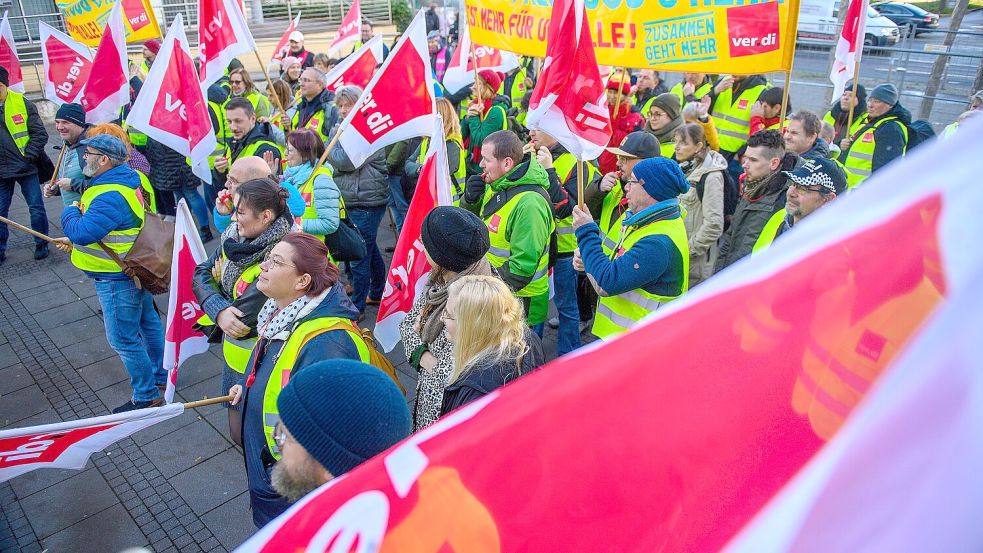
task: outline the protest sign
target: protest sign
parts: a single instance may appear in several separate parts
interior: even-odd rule
[[[116,2],[112,0],[55,0],[56,6],[63,14],[67,31],[71,37],[93,48],[98,45],[110,13]],[[119,0],[123,7],[127,43],[138,43],[161,36],[161,31],[149,2],[145,0]]]

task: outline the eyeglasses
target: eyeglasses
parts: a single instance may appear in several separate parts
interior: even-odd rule
[[[274,442],[278,448],[282,450],[283,447],[290,437],[287,433],[282,423],[283,422],[277,422],[274,428],[273,434],[273,438]]]
[[[101,153],[103,152],[95,151],[85,150],[83,154],[83,157],[94,156],[104,156],[105,154]]]
[[[280,267],[284,266],[296,268],[296,265],[291,264],[287,263],[280,259],[272,256],[272,250],[264,258],[264,263],[268,265],[272,268]]]
[[[239,85],[243,84],[243,81],[241,80],[230,80],[230,83],[234,85]]]
[[[630,178],[625,182],[624,187],[632,186],[640,183],[641,182],[637,179]]]

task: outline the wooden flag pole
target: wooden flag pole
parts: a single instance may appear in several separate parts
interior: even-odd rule
[[[60,169],[63,159],[65,152],[68,148],[67,142],[62,148],[56,161],[54,168],[53,175],[50,181],[46,183],[45,188],[46,192],[52,192],[57,185],[55,184],[58,179],[58,173]]]
[[[853,78],[853,83],[852,92],[853,98],[856,98],[858,87],[860,62],[859,57],[855,62]],[[851,105],[848,116],[848,123],[845,136],[851,136],[851,132],[854,116],[854,109]]]
[[[785,125],[785,118],[787,114],[787,108],[789,99],[791,79],[792,69],[790,67],[785,76],[785,80],[782,103],[779,121],[779,132],[783,132]]]
[[[16,229],[51,243],[57,243],[56,239],[41,233],[40,233],[4,217],[0,216],[0,222],[4,223]]]
[[[578,159],[576,164],[577,172],[578,207],[582,210],[584,210],[584,162]]]
[[[617,117],[620,109],[621,100],[623,95],[622,90],[625,83],[625,78],[628,73],[628,69],[626,66],[622,71],[619,84],[620,84],[619,88],[614,111],[614,116]]]
[[[234,397],[233,395],[226,395],[224,396],[204,399],[187,403],[184,403],[184,407],[186,410],[209,405],[226,402],[230,402]]]
[[[259,53],[258,49],[253,49],[254,53],[260,65],[260,67],[266,79],[267,83],[268,96],[271,97],[276,106],[282,113],[286,113],[286,109],[281,103],[279,98],[273,86],[273,82],[269,75],[266,66]],[[288,132],[289,128],[285,126],[284,130]]]

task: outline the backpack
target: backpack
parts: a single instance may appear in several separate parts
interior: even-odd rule
[[[908,140],[905,152],[909,152],[916,147],[936,137],[936,134],[930,124],[927,120],[916,120],[907,125]]]
[[[728,170],[724,169],[719,171],[722,174],[724,181],[723,189],[724,193],[724,232],[729,228],[732,216],[736,210],[737,205],[740,198],[740,192],[737,184]],[[711,171],[703,174],[695,186],[699,198],[702,203],[705,186],[705,182]]]
[[[379,369],[387,375],[397,386],[405,397],[406,391],[402,384],[400,383],[394,366],[384,354],[377,348],[372,331],[371,329],[361,329],[353,322],[339,322],[317,333],[318,334],[325,332],[336,330],[354,331],[358,333],[368,350],[369,354],[369,364]]]

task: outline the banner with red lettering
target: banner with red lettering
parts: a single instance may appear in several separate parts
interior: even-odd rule
[[[360,38],[360,33],[362,22],[362,14],[360,4],[360,0],[354,0],[336,32],[335,37],[328,47],[329,52],[336,52],[351,44],[356,43]]]
[[[421,9],[391,52],[382,66],[365,88],[363,93],[341,125],[341,135],[338,141],[355,167],[359,167],[376,152],[396,142],[419,136],[428,136],[431,132],[437,111],[433,77],[428,50],[424,15]]]
[[[409,207],[405,221],[397,242],[383,295],[378,312],[374,335],[386,352],[391,351],[400,340],[399,325],[412,308],[418,294],[427,284],[431,266],[424,251],[421,239],[421,232],[423,221],[429,212],[438,205],[452,205],[453,200],[442,117],[438,115],[435,120],[435,128],[429,139],[425,161],[421,168],[417,186]]]
[[[0,483],[40,468],[50,468],[82,470],[91,455],[138,431],[183,413],[185,405],[177,403],[157,408],[136,410],[122,413],[59,423],[0,431]]]
[[[54,0],[54,4],[64,19],[65,29],[72,38],[92,48],[99,44],[111,10],[116,4],[120,4],[123,12],[126,39],[129,44],[141,43],[149,39],[160,38],[161,31],[149,0],[96,1],[88,0]]]
[[[224,75],[228,64],[236,57],[256,50],[256,45],[247,24],[239,2],[235,0],[198,0],[198,36],[201,88],[205,90]]]
[[[45,98],[59,105],[66,103],[77,103],[92,69],[92,55],[88,47],[42,21],[39,25],[40,40],[45,82]]]
[[[465,24],[460,26],[460,39],[441,82],[449,92],[456,92],[474,83],[476,66],[479,71],[487,68],[503,73],[508,73],[519,66],[519,60],[517,56],[510,52],[482,45],[473,45],[471,41],[469,27]],[[461,21],[465,21],[462,16]]]
[[[589,345],[456,410],[382,454],[310,494],[247,541],[238,551],[359,551],[565,551],[761,552],[784,551],[980,551],[983,545],[977,514],[983,509],[983,371],[978,370],[983,353],[983,252],[976,240],[983,232],[983,187],[967,187],[983,169],[983,121],[974,122],[959,149],[931,143],[880,170],[864,186],[809,215],[762,253],[745,258],[661,309],[615,340]]]
[[[2,19],[0,19],[0,65],[8,70],[8,88],[16,92],[25,93],[25,88],[22,74],[22,70],[17,50],[16,45],[8,19],[8,12],[5,11]]]
[[[203,333],[194,329],[194,324],[204,314],[192,290],[192,283],[195,267],[206,260],[208,256],[185,200],[181,199],[177,207],[171,267],[171,289],[168,296],[163,365],[164,370],[168,371],[167,385],[164,396],[166,403],[172,403],[176,388],[179,368],[183,362],[193,355],[207,352],[209,346],[207,338]]]
[[[96,124],[112,121],[121,117],[121,109],[130,103],[129,62],[127,55],[122,2],[118,2],[111,12],[93,60],[93,66],[100,69],[91,74],[82,93],[81,104],[86,113],[86,122]]]
[[[302,12],[298,12],[296,16],[292,21],[274,49],[271,61],[280,61],[286,56],[289,50],[289,38],[290,34],[297,30]]]
[[[196,70],[183,26],[183,15],[179,13],[172,23],[143,87],[144,92],[139,95],[125,122],[190,159],[193,172],[206,182],[211,182],[211,171],[208,165],[208,155],[215,149],[217,141],[213,132],[206,101],[201,88],[186,86],[196,80]]]
[[[383,60],[383,39],[381,35],[375,35],[356,52],[348,56],[332,69],[326,76],[326,88],[335,92],[343,86],[352,85],[365,88],[375,73],[376,69]]]

